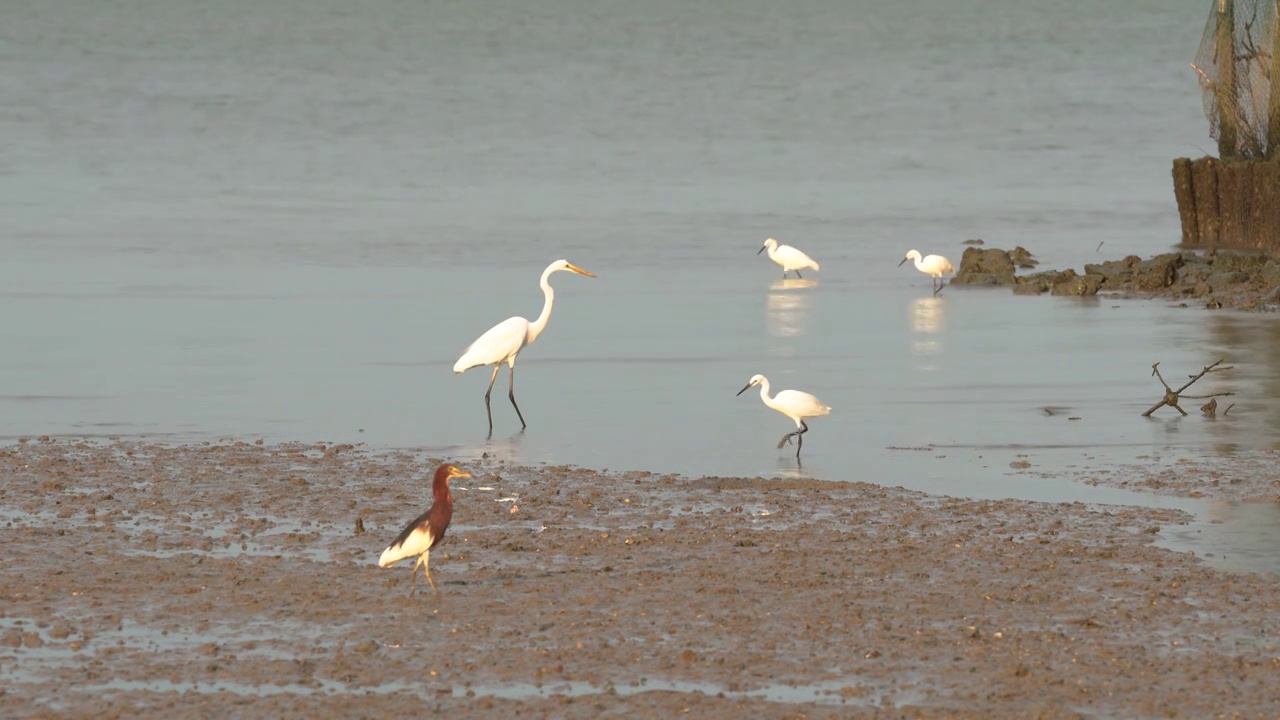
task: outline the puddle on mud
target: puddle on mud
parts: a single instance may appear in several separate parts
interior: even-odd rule
[[[802,685],[773,684],[751,689],[707,683],[650,678],[630,682],[596,684],[585,681],[534,683],[485,684],[437,687],[421,683],[395,682],[361,685],[317,677],[304,682],[255,684],[228,680],[183,682],[160,678],[144,680],[118,679],[79,685],[88,692],[129,691],[212,694],[225,693],[249,697],[289,694],[373,695],[407,693],[428,699],[443,694],[511,699],[612,695],[627,696],[650,692],[690,693],[731,698],[758,698],[780,703],[850,704],[881,707],[919,700],[918,695],[897,687],[891,692],[868,685],[865,678],[834,679]],[[63,671],[81,668],[89,658],[109,647],[112,652],[159,653],[193,653],[210,647],[239,656],[281,661],[296,657],[292,645],[282,648],[255,638],[284,634],[292,639],[323,636],[323,632],[300,623],[283,629],[277,621],[263,628],[240,624],[198,629],[162,629],[123,617],[117,628],[94,633],[91,642],[79,630],[56,639],[51,629],[65,620],[1,617],[0,631],[15,630],[40,637],[39,647],[17,647],[0,652],[0,666],[8,682],[38,684]]]
[[[234,653],[237,657],[286,660],[296,657],[296,649],[291,645],[277,647],[277,641],[261,639],[275,637],[280,633],[289,638],[324,638],[324,631],[302,623],[283,624],[278,621],[267,623],[248,622],[197,629],[183,628],[166,629],[140,623],[128,618],[122,618],[117,628],[86,633],[83,628],[74,630],[79,624],[75,618],[0,617],[0,633],[16,630],[24,635],[33,634],[39,639],[38,645],[0,649],[0,669],[7,682],[40,684],[64,671],[82,669],[87,662],[103,652],[151,654],[168,652],[189,655],[198,653],[203,648],[217,648],[221,651]],[[65,637],[55,637],[53,629],[60,626],[66,629]],[[104,688],[130,682],[121,680],[102,684]],[[173,683],[175,689],[183,689],[180,683]]]
[[[1171,550],[1193,553],[1215,568],[1232,572],[1249,572],[1280,580],[1280,505],[1269,503],[1191,501],[1198,505],[1191,521],[1184,525],[1163,526],[1157,537],[1156,545]]]
[[[599,686],[583,681],[569,681],[539,685],[528,683],[486,686],[471,686],[462,691],[466,696],[495,697],[506,699],[523,699],[562,696],[575,698],[599,694],[634,695],[647,692],[689,693],[730,698],[757,698],[779,703],[855,704],[861,706],[889,707],[918,701],[916,694],[896,692],[891,695],[871,690],[856,680],[832,680],[804,685],[771,685],[751,690],[730,689],[710,683],[653,679],[645,679],[634,683]]]
[[[125,555],[165,558],[183,555],[191,555],[223,559],[247,555],[287,558],[317,562],[333,562],[332,552],[321,544],[347,537],[346,531],[334,527],[269,515],[238,515],[234,520],[210,522],[207,526],[199,527],[200,517],[169,518],[141,513],[124,516],[84,516],[78,513],[73,516],[77,527],[91,530],[109,528],[126,531],[136,536],[151,533],[151,538],[139,538],[138,542],[158,547],[129,547],[119,551]],[[0,522],[10,527],[59,527],[67,524],[70,519],[50,510],[28,511],[0,507]],[[277,544],[272,541],[288,541],[292,535],[302,535],[309,539],[304,543]],[[245,525],[263,526],[246,533]]]
[[[649,679],[629,684],[608,684],[600,686],[584,681],[569,681],[543,684],[519,683],[500,685],[475,685],[462,688],[433,688],[405,682],[392,682],[369,686],[356,685],[315,677],[309,683],[253,684],[230,681],[198,682],[177,682],[165,679],[141,680],[117,680],[81,686],[83,690],[93,692],[122,691],[164,692],[209,694],[226,693],[249,697],[288,694],[313,695],[317,694],[370,695],[409,693],[426,699],[448,694],[516,700],[536,698],[567,697],[579,698],[600,695],[628,696],[651,692],[665,692],[733,698],[755,698],[783,704],[848,704],[870,707],[889,707],[919,701],[918,694],[897,692],[890,694],[870,690],[855,680],[833,680],[805,685],[771,685],[751,690],[733,690],[710,683]]]

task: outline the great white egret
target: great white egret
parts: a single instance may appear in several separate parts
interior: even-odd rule
[[[804,418],[823,416],[830,414],[831,409],[809,393],[796,390],[781,390],[773,397],[769,396],[770,384],[765,376],[757,374],[736,394],[739,395],[754,386],[760,386],[760,398],[765,405],[789,417],[796,423],[797,431],[784,435],[776,446],[780,448],[789,443],[791,436],[797,437],[797,459],[799,459],[803,441],[802,436],[808,430]]]
[[[899,267],[909,260],[914,260],[914,264],[917,270],[931,276],[935,295],[939,293],[945,284],[941,277],[954,273],[955,269],[951,262],[945,257],[938,255],[930,255],[922,257],[918,250],[913,249],[908,251],[905,257],[899,262]]]
[[[473,367],[492,364],[494,368],[485,397],[485,401],[489,424],[489,435],[492,435],[493,427],[489,396],[502,363],[508,364],[510,372],[509,399],[515,408],[523,429],[527,427],[514,396],[514,365],[518,354],[526,346],[534,342],[544,330],[550,317],[554,300],[554,291],[549,282],[549,278],[554,272],[569,271],[590,277],[596,276],[562,259],[551,263],[542,273],[540,285],[545,297],[543,309],[537,319],[531,323],[525,318],[517,316],[509,318],[491,328],[469,346],[453,367],[454,373],[461,373]]]
[[[418,560],[413,569],[410,597],[416,592],[416,572],[419,566],[423,567],[424,573],[433,590],[439,593],[429,574],[429,551],[444,538],[452,515],[452,500],[448,481],[453,478],[471,478],[470,474],[459,469],[455,466],[446,464],[438,468],[433,477],[433,502],[428,511],[414,519],[381,554],[378,564],[380,568],[388,568],[404,558],[417,556]]]
[[[795,271],[797,277],[801,277],[800,270],[805,269],[820,270],[819,264],[803,252],[789,245],[779,245],[775,239],[768,237],[756,255],[767,250],[769,258],[782,267],[784,271],[783,276],[785,280],[788,271]]]

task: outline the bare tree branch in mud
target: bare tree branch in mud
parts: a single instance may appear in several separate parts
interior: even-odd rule
[[[1218,367],[1225,360],[1220,360],[1203,368],[1199,373],[1189,376],[1189,381],[1176,390],[1172,389],[1164,379],[1158,368],[1159,362],[1152,364],[1152,375],[1158,378],[1165,390],[1164,398],[1143,413],[1142,417],[1149,417],[1157,410],[1166,405],[1170,406],[1177,410],[1185,417],[1189,414],[1179,406],[1180,399],[1206,399],[1224,396],[1233,396],[1233,392],[1212,393],[1205,395],[1181,395],[1185,390],[1208,373],[1234,369],[1233,366]],[[1216,410],[1216,401],[1212,406]]]

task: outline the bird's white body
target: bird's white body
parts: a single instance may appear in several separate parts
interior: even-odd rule
[[[413,530],[402,544],[394,544],[386,548],[381,555],[378,562],[379,567],[384,568],[390,567],[401,560],[420,556],[430,549],[435,539],[431,532],[428,528],[423,527]]]
[[[461,373],[470,368],[485,365],[500,365],[505,363],[512,367],[520,351],[527,345],[532,343],[545,328],[555,293],[544,281],[548,294],[540,324],[530,322],[524,317],[516,316],[509,318],[494,326],[467,347],[452,369],[456,373]]]
[[[816,271],[820,269],[819,264],[803,252],[789,245],[780,245],[774,238],[768,238],[760,249],[767,250],[769,258],[784,269],[784,278],[787,272],[796,271],[798,276],[800,270],[810,269]]]
[[[913,259],[916,269],[936,279],[953,274],[955,269],[951,262],[943,256],[933,254],[922,257],[919,251],[912,249],[907,253],[902,262]]]
[[[762,375],[756,375],[748,386],[752,384],[760,386],[760,397],[764,404],[792,419],[797,428],[801,427],[804,418],[824,416],[829,414],[832,408],[826,405],[813,395],[806,392],[795,390],[781,390],[774,396],[769,396],[770,386],[768,379]]]

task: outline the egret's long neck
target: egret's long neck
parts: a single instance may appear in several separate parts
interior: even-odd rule
[[[917,269],[922,272],[926,272],[926,271],[923,265],[923,259],[921,255],[917,255],[914,260],[914,264]]]
[[[773,398],[769,396],[770,385],[768,379],[763,379],[760,384],[760,395],[763,403],[770,407],[774,407]]]
[[[532,343],[544,330],[549,320],[552,311],[554,300],[554,291],[549,282],[549,276],[553,273],[553,268],[548,268],[543,274],[540,281],[540,285],[545,297],[544,306],[539,316],[529,327],[528,343]]]

